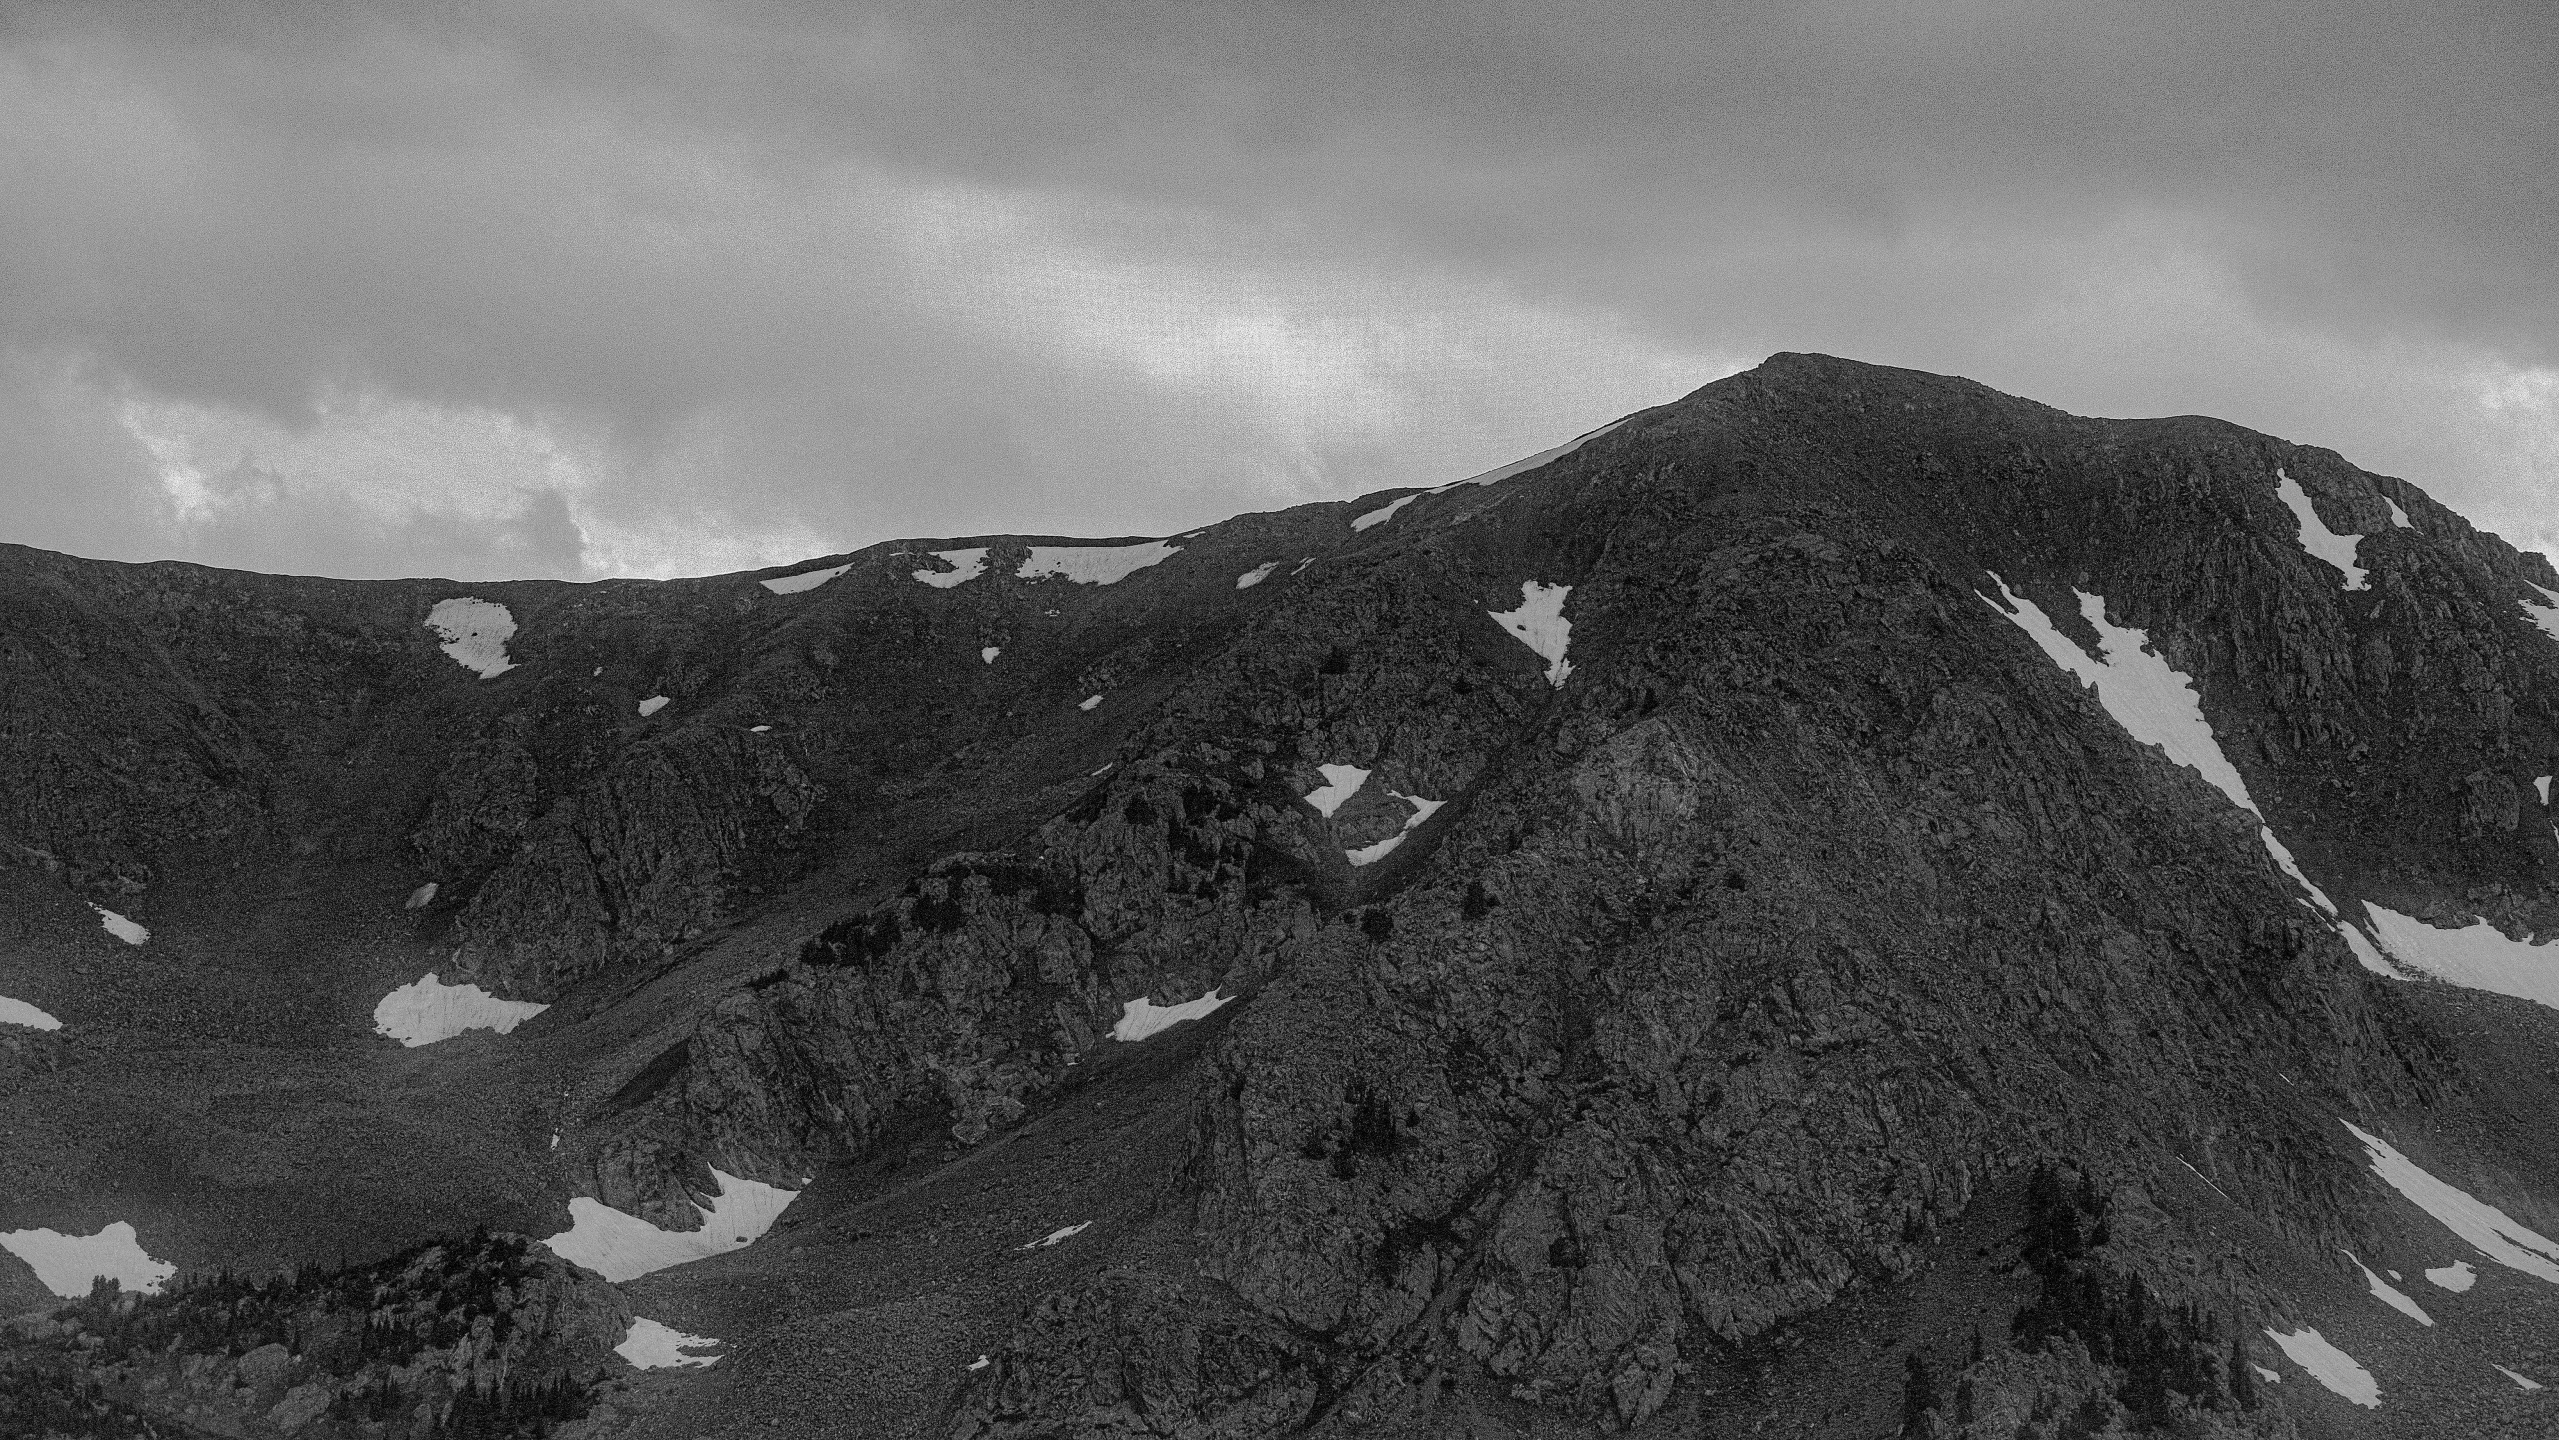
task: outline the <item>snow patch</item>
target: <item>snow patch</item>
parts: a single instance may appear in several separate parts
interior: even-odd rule
[[[1058,574],[1077,584],[1107,585],[1118,582],[1134,572],[1161,563],[1181,550],[1166,540],[1121,546],[1034,546],[1015,574],[1023,579],[1039,579]]]
[[[1241,590],[1251,588],[1259,584],[1269,576],[1280,562],[1274,559],[1238,576],[1236,582],[1236,589]]]
[[[2537,1391],[2545,1388],[2541,1384],[2517,1372],[2492,1362],[2492,1366],[2514,1383],[2519,1388],[2526,1391]]]
[[[637,706],[637,713],[644,718],[653,715],[670,703],[670,697],[659,695],[640,700]]]
[[[2559,1009],[2559,945],[2537,945],[2508,938],[2483,919],[2457,930],[2443,930],[2368,901],[2363,902],[2381,946],[2406,967],[2454,984],[2512,996]]]
[[[458,663],[487,680],[516,667],[506,653],[506,643],[517,628],[506,606],[469,597],[440,600],[430,611],[424,624],[443,638],[439,648]]]
[[[2550,787],[2554,777],[2550,775],[2545,775],[2537,778],[2533,782],[2541,802],[2546,807],[2550,804]]]
[[[2525,600],[2518,602],[2529,620],[2555,639],[2559,639],[2559,592],[2553,592],[2530,582],[2524,582],[2545,598],[2546,603]]]
[[[1356,868],[1374,863],[1392,853],[1410,833],[1426,821],[1447,802],[1407,795],[1389,790],[1389,794],[1414,806],[1414,810],[1397,833],[1366,847],[1345,852],[1349,864]]]
[[[2492,1260],[2559,1286],[2559,1244],[2529,1229],[2497,1209],[2430,1175],[2388,1144],[2348,1122],[2340,1122],[2365,1145],[2372,1170],[2405,1197]]]
[[[91,908],[97,912],[101,919],[102,928],[112,936],[128,944],[139,946],[148,941],[151,932],[145,927],[118,913],[92,903]]]
[[[768,724],[750,727],[749,733],[758,734],[767,733],[773,728]]]
[[[32,1029],[48,1031],[62,1029],[62,1023],[58,1019],[32,1004],[0,995],[0,1025],[14,1025]]]
[[[1522,583],[1522,604],[1511,612],[1486,612],[1504,629],[1550,663],[1545,674],[1551,685],[1559,689],[1573,669],[1566,656],[1571,625],[1560,613],[1572,587],[1529,581]]]
[[[847,572],[851,567],[851,562],[834,567],[782,577],[766,579],[759,582],[763,587],[776,594],[798,594],[814,589]]]
[[[683,1351],[714,1348],[726,1343],[717,1339],[684,1334],[658,1321],[636,1316],[625,1337],[615,1348],[615,1352],[636,1368],[707,1367],[716,1363],[718,1356],[686,1355]]]
[[[1400,498],[1379,509],[1364,514],[1352,520],[1352,529],[1357,533],[1390,521],[1401,509],[1420,497],[1423,492],[1416,492]]]
[[[2281,1383],[2281,1377],[2280,1373],[2267,1367],[2250,1362],[2250,1367],[2261,1380],[2270,1383]]]
[[[403,908],[407,910],[423,909],[433,901],[439,890],[439,883],[431,881],[420,885],[411,891],[404,901]]]
[[[2439,1287],[2454,1293],[2465,1293],[2476,1284],[2477,1274],[2467,1261],[2457,1261],[2448,1266],[2431,1268],[2424,1272],[2425,1279]]]
[[[2361,1407],[2379,1409],[2379,1386],[2373,1376],[2345,1352],[2330,1343],[2315,1329],[2305,1327],[2290,1334],[2280,1334],[2269,1328],[2263,1332],[2293,1361],[2328,1389]]]
[[[1142,997],[1124,1003],[1122,1016],[1112,1027],[1111,1038],[1116,1041],[1131,1042],[1140,1041],[1180,1023],[1205,1017],[1237,997],[1223,995],[1221,986],[1189,1002],[1160,1006]]]
[[[1491,485],[1536,469],[1561,459],[1578,449],[1623,425],[1631,417],[1624,417],[1579,436],[1566,443],[1441,487],[1428,493],[1436,494],[1467,485]]]
[[[990,1358],[987,1354],[982,1354],[964,1368],[969,1371],[973,1372],[985,1369],[992,1363]]]
[[[1098,707],[1102,702],[1104,697],[1098,693],[1088,697],[1079,703],[1078,708],[1084,711],[1090,711]]]
[[[2351,1251],[2343,1251],[2362,1273],[2372,1296],[2425,1326],[2432,1327],[2435,1322],[2415,1301],[2383,1279],[2360,1261]]]
[[[2398,528],[2413,528],[2410,519],[2404,510],[2395,501],[2383,496],[2393,525]]]
[[[1314,562],[1315,557],[1309,556],[1301,559],[1298,565],[1289,572],[1292,577],[1302,572]]]
[[[714,1167],[711,1172],[721,1191],[708,1205],[698,1207],[704,1219],[700,1230],[668,1231],[584,1196],[571,1199],[572,1228],[542,1241],[556,1254],[616,1284],[678,1264],[742,1248],[765,1234],[799,1193],[728,1175]]]
[[[911,572],[916,581],[935,588],[953,588],[983,573],[990,546],[928,553],[954,568],[946,571],[918,570]]]
[[[1094,1222],[1088,1221],[1061,1228],[1040,1239],[1018,1247],[1024,1251],[1051,1247],[1071,1238],[1089,1228]]]
[[[1320,765],[1319,769],[1326,783],[1303,798],[1328,819],[1364,785],[1371,772],[1359,767],[1344,765]]]
[[[149,1256],[139,1244],[136,1230],[130,1222],[116,1220],[92,1235],[69,1235],[50,1229],[24,1229],[0,1234],[0,1246],[32,1267],[41,1283],[58,1296],[77,1299],[88,1294],[96,1277],[114,1278],[125,1290],[157,1294],[162,1284],[176,1273],[176,1266]]]
[[[1001,648],[996,646],[981,647],[980,654],[982,663],[992,665],[1001,653]]]
[[[2368,589],[2368,579],[2365,570],[2356,563],[2361,534],[2341,534],[2331,531],[2318,516],[2312,503],[2301,486],[2278,467],[2278,496],[2296,515],[2300,543],[2305,552],[2341,571],[2344,576],[2344,588],[2349,591]]]
[[[413,1048],[446,1039],[470,1029],[487,1028],[503,1034],[548,1008],[547,1004],[504,1000],[485,993],[476,984],[444,985],[433,971],[419,980],[393,990],[380,1001],[373,1012],[376,1033]]]

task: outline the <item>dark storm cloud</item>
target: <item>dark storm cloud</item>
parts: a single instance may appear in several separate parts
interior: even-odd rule
[[[100,515],[55,493],[140,494],[118,553],[169,545],[233,563],[338,571],[632,563],[656,531],[765,533],[836,542],[966,528],[1169,529],[1239,508],[1398,482],[1471,446],[1552,442],[1501,428],[1513,397],[1577,379],[1613,413],[1702,384],[1724,359],[1806,347],[1965,373],[2083,410],[2210,409],[2411,469],[2462,465],[2458,384],[2341,408],[2337,358],[2399,344],[2512,365],[2548,364],[2559,329],[2554,12],[2541,4],[1793,4],[1774,6],[1083,5],[1061,6],[456,6],[358,15],[323,6],[58,7],[12,11],[0,64],[0,338],[24,375],[90,375],[87,391],[19,389],[0,424],[0,493],[41,543],[94,544]],[[188,520],[149,511],[171,462],[116,438],[140,405],[216,406],[296,432],[349,392],[409,403],[471,427],[535,424],[583,457],[573,494],[589,534],[490,461],[468,506],[436,514],[436,484],[332,460],[343,497],[212,465]]]

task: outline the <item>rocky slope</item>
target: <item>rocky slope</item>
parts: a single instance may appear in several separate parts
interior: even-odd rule
[[[768,575],[603,585],[320,582],[0,552],[0,841],[17,857],[0,991],[63,1016],[0,1057],[29,1117],[0,1226],[95,1223],[139,1192],[181,1264],[264,1264],[494,1222],[552,1234],[576,1195],[688,1234],[729,1175],[805,1191],[776,1237],[639,1282],[635,1296],[740,1344],[728,1364],[651,1384],[577,1424],[600,1434],[1210,1435],[1741,1434],[2537,1434],[2559,1415],[2492,1364],[2556,1384],[2553,1285],[2509,1264],[2414,1324],[2366,1292],[2360,1263],[2414,1274],[2469,1250],[2378,1178],[2349,1121],[2537,1234],[2559,1233],[2559,1136],[2530,936],[2559,924],[2546,780],[2559,757],[2559,576],[2399,481],[2223,422],[2084,420],[1951,378],[1783,355],[1502,480],[1245,517],[1162,542],[983,537],[894,543]],[[235,1218],[251,1190],[221,1165],[146,1176],[67,1118],[115,1072],[218,1098],[270,1083],[280,1045],[329,1085],[383,1089],[413,1164],[456,1177],[430,1204],[367,1171],[339,1216]],[[76,896],[132,916],[200,963],[203,1001],[275,994],[290,949],[299,1025],[210,1052],[166,1043],[167,1000],[90,1006],[115,941],[61,936]],[[523,1028],[400,1052],[363,1032],[372,999],[429,969],[552,1009]],[[508,606],[507,668],[485,679],[439,651],[433,607],[464,595]],[[2323,1385],[2274,1342],[2313,1327],[2381,1377],[2377,1407]],[[1086,1104],[1128,1116],[1092,1172],[1059,1169]],[[1228,1002],[1151,1040],[1110,1038],[1151,1005]],[[2464,924],[2472,989],[2409,979]],[[1106,1221],[1031,1259],[1015,1227],[1072,1223],[1061,1195]],[[849,1332],[895,1376],[855,1382],[824,1360]]]

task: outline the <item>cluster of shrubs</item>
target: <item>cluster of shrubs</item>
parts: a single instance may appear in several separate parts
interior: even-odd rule
[[[555,1422],[584,1414],[587,1390],[575,1377],[559,1370],[434,1395],[403,1383],[398,1370],[427,1351],[452,1346],[483,1332],[491,1345],[503,1344],[518,1324],[508,1302],[536,1277],[537,1259],[525,1237],[480,1230],[465,1239],[424,1244],[371,1264],[327,1268],[307,1264],[291,1272],[252,1278],[226,1270],[180,1278],[159,1295],[125,1294],[113,1279],[100,1278],[87,1297],[53,1312],[70,1336],[0,1348],[0,1435],[95,1440],[185,1435],[189,1431],[116,1399],[99,1375],[117,1365],[193,1355],[239,1356],[276,1343],[347,1383],[327,1412],[331,1418],[360,1421],[404,1419],[426,1402],[435,1418],[435,1434],[462,1440],[522,1440],[549,1435]]]

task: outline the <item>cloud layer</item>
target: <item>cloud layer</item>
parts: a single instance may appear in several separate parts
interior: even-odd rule
[[[744,567],[902,537],[998,530],[1157,535],[1237,511],[1457,477],[1695,387],[1776,349],[1812,349],[1963,374],[2085,413],[2213,412],[2406,475],[2526,544],[2559,481],[2559,193],[2559,21],[2541,5],[1859,3],[1711,10],[1688,5],[465,6],[369,13],[262,6],[16,8],[0,33],[0,538],[94,554],[348,575],[668,574]]]

